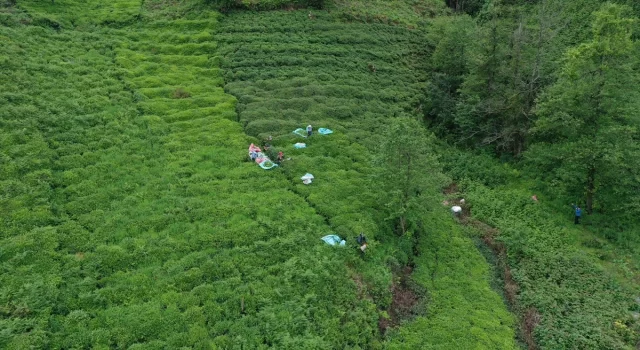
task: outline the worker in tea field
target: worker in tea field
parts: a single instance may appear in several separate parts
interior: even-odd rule
[[[582,211],[580,207],[574,204],[572,204],[573,209],[574,207],[575,215],[575,219],[574,223],[577,224],[581,223],[580,222],[581,214]]]
[[[284,155],[282,151],[281,150],[278,154],[277,159],[277,163],[280,164],[284,159]]]
[[[312,126],[310,125],[308,125],[306,129],[307,133],[307,135],[309,138],[312,134]]]
[[[263,149],[268,152],[271,146],[272,136],[269,136],[265,141],[263,144]]]
[[[360,247],[359,248],[363,255],[367,247],[367,243],[366,236],[361,232],[357,238],[356,239],[356,240]]]

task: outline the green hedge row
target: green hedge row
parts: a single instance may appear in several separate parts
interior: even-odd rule
[[[371,301],[357,299],[356,286],[342,264],[352,256],[325,246],[319,238],[332,231],[302,197],[290,191],[290,182],[285,175],[266,172],[246,160],[248,142],[235,114],[236,100],[222,90],[222,78],[211,55],[216,45],[210,32],[216,20],[162,20],[121,30],[102,28],[57,32],[51,29],[21,25],[0,28],[0,37],[7,39],[0,52],[12,65],[1,71],[3,81],[10,82],[0,95],[3,105],[0,137],[2,166],[1,179],[0,247],[1,286],[0,348],[145,348],[160,347],[229,348],[233,347],[332,348],[349,344],[354,347],[375,343],[377,312]]]
[[[232,9],[270,10],[280,9],[301,8],[312,8],[321,9],[324,7],[326,0],[205,0],[220,10],[225,11]]]
[[[464,348],[485,347],[507,349],[514,348],[513,320],[499,296],[489,286],[487,265],[470,240],[457,228],[445,209],[435,208],[431,216],[425,219],[426,228],[419,249],[424,254],[413,258],[412,237],[398,238],[386,218],[386,210],[381,204],[385,196],[376,177],[375,158],[390,118],[413,113],[418,107],[424,77],[419,69],[423,52],[421,34],[404,28],[375,24],[348,24],[337,22],[331,15],[318,13],[316,19],[309,19],[306,12],[234,13],[222,22],[216,34],[227,90],[238,98],[239,119],[245,126],[245,131],[259,141],[271,135],[276,149],[293,158],[284,162],[282,170],[293,183],[292,189],[299,194],[325,218],[333,231],[344,237],[353,245],[355,235],[364,230],[372,243],[365,262],[352,262],[351,270],[365,294],[373,298],[383,324],[392,312],[389,308],[392,302],[390,268],[407,265],[412,260],[417,266],[415,277],[428,309],[426,316],[417,309],[410,312],[420,317],[386,334],[384,347],[397,348],[417,347]],[[294,129],[308,125],[331,128],[335,134],[324,136],[315,134],[306,140],[291,133]],[[435,281],[429,277],[435,249],[440,249],[439,273]],[[316,178],[310,186],[304,186],[298,178],[310,171]],[[308,147],[302,150],[293,149],[294,142],[306,142]],[[371,341],[365,347],[376,348],[381,344]],[[473,334],[467,332],[472,324]]]

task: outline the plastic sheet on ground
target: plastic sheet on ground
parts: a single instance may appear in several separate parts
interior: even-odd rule
[[[307,133],[304,129],[300,128],[299,128],[295,130],[294,129],[293,133],[299,136],[305,137],[305,138],[307,137]]]
[[[298,143],[294,144],[294,146],[297,150],[298,149],[306,148],[306,144],[304,143]]]
[[[272,161],[262,152],[260,148],[256,146],[252,143],[249,147],[249,156],[250,158],[253,152],[256,156],[255,161],[262,169],[268,170],[273,168],[277,166],[277,164],[276,164]]]
[[[319,127],[318,132],[321,134],[325,135],[332,134],[333,132],[332,130],[325,128],[320,128]]]
[[[312,174],[308,173],[301,177],[301,179],[305,185],[307,185],[311,183],[314,178],[314,176]]]
[[[325,243],[326,243],[333,246],[336,245],[344,246],[346,245],[346,241],[341,239],[339,236],[335,235],[328,235],[321,238]]]
[[[258,163],[261,168],[267,170],[271,169],[277,166],[279,166],[278,165],[270,160],[270,159],[267,158],[262,161],[263,162]]]

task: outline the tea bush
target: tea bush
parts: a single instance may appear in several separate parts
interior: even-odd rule
[[[394,235],[381,199],[385,196],[374,174],[378,173],[374,160],[381,151],[382,138],[391,118],[413,114],[418,105],[424,77],[419,68],[424,54],[421,32],[379,24],[340,23],[330,14],[318,13],[314,19],[309,19],[306,12],[275,12],[271,13],[234,13],[222,21],[216,34],[227,91],[238,98],[238,117],[248,134],[261,140],[273,135],[273,146],[293,159],[283,163],[282,169],[293,183],[293,189],[326,219],[332,230],[349,240],[363,230],[372,242],[369,254],[364,261],[354,261],[353,272],[361,276],[364,282],[362,287],[382,311],[382,319],[391,302],[389,267],[384,266],[413,263],[417,266],[415,274],[418,283],[427,288],[427,314],[406,323],[396,331],[389,331],[386,346],[393,348],[434,347],[450,348],[463,347],[515,348],[513,318],[496,292],[489,287],[487,263],[442,207],[430,208],[423,222],[423,232],[417,232],[419,256],[413,257],[412,237],[399,238]],[[305,139],[292,133],[294,129],[308,125],[331,128],[335,133],[328,136],[315,134]],[[316,178],[310,186],[304,186],[298,178],[310,171]],[[439,256],[438,273],[432,273],[434,254]],[[307,142],[306,150],[293,149],[294,142]],[[468,335],[469,324],[478,324],[472,335]]]
[[[310,19],[307,11],[233,14],[225,18],[193,2],[146,1],[142,3],[42,2],[27,1],[17,4],[29,14],[12,10],[0,18],[0,79],[6,83],[0,93],[0,293],[0,348],[296,348],[311,349],[400,347],[404,344],[450,348],[514,348],[513,322],[499,296],[489,288],[487,263],[442,208],[430,208],[416,247],[414,237],[397,237],[391,234],[373,161],[390,118],[414,114],[421,100],[424,49],[421,32],[380,24],[346,24],[323,12]],[[419,313],[385,338],[378,327],[393,301],[391,266],[415,264],[415,280],[425,289],[428,313]],[[247,161],[247,145],[273,135],[274,148],[293,158],[268,172]],[[290,132],[309,123],[334,129],[334,134],[303,139]],[[372,244],[362,260],[353,247],[353,236],[365,231]],[[346,249],[328,247],[318,238],[335,232],[349,241]],[[298,178],[308,171],[317,177],[311,186],[304,186]],[[291,147],[298,140],[309,144],[303,151]],[[423,255],[414,257],[415,246]],[[437,254],[438,266],[430,265]]]
[[[319,9],[323,9],[326,0],[205,0],[218,9],[224,11],[232,9],[270,10],[279,9],[304,8],[309,7]]]
[[[548,201],[549,196],[538,192],[539,203],[531,199],[532,193],[526,182],[513,175],[516,171],[484,157],[483,163],[490,169],[495,168],[502,169],[508,182],[497,183],[487,182],[483,171],[465,173],[455,172],[462,184],[464,196],[474,217],[500,230],[498,238],[506,247],[508,263],[518,288],[515,310],[521,317],[528,318],[527,314],[538,316],[530,318],[535,342],[541,348],[590,348],[631,349],[638,340],[640,325],[631,313],[637,306],[636,302],[637,288],[634,279],[640,266],[636,249],[619,249],[599,238],[597,231],[591,232],[590,218],[585,218],[584,227],[573,224],[571,207],[566,203],[560,204]],[[460,159],[475,158],[469,154],[451,156],[454,152],[450,151],[446,161],[455,163]],[[470,164],[469,170],[474,170],[474,164]]]
[[[98,0],[81,1],[67,0],[39,1],[38,0],[19,0],[17,5],[29,12],[32,23],[48,27],[56,28],[91,25],[92,24],[122,24],[129,23],[135,20],[139,15],[142,3],[140,0],[119,0],[106,2]]]
[[[349,21],[354,21],[372,23],[383,23],[393,25],[399,25],[411,28],[416,28],[426,24],[429,18],[439,15],[443,15],[448,12],[446,1],[432,0],[397,0],[393,1],[379,0],[335,0],[333,1],[327,1],[326,7],[336,12],[340,18]]]
[[[134,24],[125,29],[93,28],[60,31],[26,24],[1,28],[2,54],[21,64],[2,70],[2,81],[12,82],[2,93],[2,135],[3,182],[0,261],[2,265],[2,311],[0,348],[36,347],[229,347],[241,344],[252,349],[267,344],[278,347],[331,348],[344,344],[369,344],[374,340],[377,312],[370,300],[356,300],[356,287],[343,267],[344,252],[329,249],[318,238],[332,231],[302,198],[289,190],[291,182],[276,172],[266,173],[251,162],[245,162],[248,140],[235,120],[235,99],[223,91],[218,69],[207,60],[215,43],[210,33],[216,23],[214,15],[205,20]],[[179,100],[171,96],[178,88],[185,92]]]

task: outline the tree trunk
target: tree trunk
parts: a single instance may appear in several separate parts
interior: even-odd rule
[[[457,12],[460,11],[460,7],[459,0],[448,0],[449,7]]]
[[[589,170],[588,171],[587,184],[587,188],[586,209],[588,214],[592,214],[593,210],[593,199],[595,191],[595,182],[596,170],[594,166],[590,166]]]
[[[400,229],[401,229],[400,234],[400,236],[404,236],[404,235],[406,232],[406,218],[403,214],[399,219]]]

